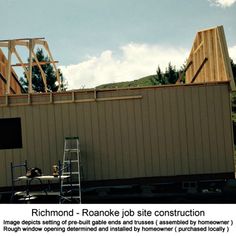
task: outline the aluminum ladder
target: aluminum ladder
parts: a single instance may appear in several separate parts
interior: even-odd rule
[[[68,176],[68,178],[61,178],[60,183],[60,203],[67,203],[65,202],[72,203],[81,203],[81,173],[80,168],[81,170],[80,161],[80,153],[79,138],[77,137],[66,137],[64,143],[64,148],[63,163],[61,167],[60,169],[59,167],[59,175],[62,176]]]

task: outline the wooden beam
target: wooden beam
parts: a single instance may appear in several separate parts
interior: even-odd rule
[[[182,81],[183,77],[183,76],[190,67],[191,66],[193,62],[191,60],[184,69],[184,71],[183,72],[179,74],[179,77],[177,81],[176,80],[176,84],[180,83]]]
[[[14,41],[15,45],[19,46],[23,46],[28,47],[29,46],[29,42],[25,41],[15,41],[15,43]]]
[[[192,83],[194,82],[201,71],[203,67],[208,60],[208,58],[204,58],[204,59],[200,66],[191,80],[191,84]]]
[[[193,52],[193,54],[197,54],[196,53],[204,44],[204,39]]]
[[[5,78],[4,77],[0,71],[0,78],[6,85],[7,83],[7,82]],[[14,88],[10,87],[11,92],[14,94],[16,94],[16,92],[12,89]]]
[[[23,68],[26,75],[28,81],[29,81],[28,72],[28,71],[24,65],[24,64],[20,56],[14,47],[14,52],[17,58],[21,64],[21,65]]]
[[[206,28],[200,31],[202,32],[214,30],[219,27],[223,27],[224,26],[220,25],[216,27],[212,27]]]
[[[45,40],[37,39],[35,39],[35,44],[38,44],[44,46],[46,42]]]
[[[45,86],[45,92],[47,92],[47,83],[45,74],[43,70],[42,69],[41,65],[52,64],[53,67],[55,71],[57,80],[59,85],[59,90],[61,90],[60,77],[59,71],[58,70],[56,66],[57,61],[53,60],[53,58],[48,46],[47,41],[46,42],[43,38],[37,37],[39,38],[21,38],[9,40],[0,40],[0,47],[4,47],[8,48],[8,58],[7,77],[6,75],[7,81],[7,86],[6,90],[8,94],[10,90],[10,72],[13,66],[19,66],[23,67],[24,71],[26,74],[29,85],[28,88],[28,92],[31,93],[33,92],[32,79],[32,67],[34,66],[38,66]],[[50,61],[45,61],[39,62],[34,52],[34,49],[36,44],[42,45],[46,50]],[[20,56],[20,55],[16,50],[15,46],[24,46],[28,48],[29,52],[29,62],[27,63],[23,63],[23,61]],[[11,65],[11,61],[12,53],[16,53],[15,54],[19,62],[13,65]],[[33,61],[33,57],[35,57],[35,61]]]
[[[9,94],[10,94],[10,90],[11,76],[11,66],[12,50],[12,42],[10,41],[8,45],[8,57],[7,72],[7,76],[6,74],[7,78],[6,77],[7,81],[7,86],[6,93]]]
[[[45,74],[43,70],[42,69],[41,64],[40,66],[39,62],[37,58],[37,56],[32,50],[32,53],[34,57],[36,63],[40,71],[43,81],[45,89],[45,92],[47,92],[47,83]]]
[[[12,40],[11,42],[15,45],[22,46],[26,46],[26,48],[29,44],[29,42],[25,41],[18,41]],[[0,43],[0,47],[8,47],[8,45],[10,41],[8,42],[4,42]]]
[[[93,98],[73,100],[73,99],[64,100],[54,101],[53,97],[54,97],[52,93],[51,92],[49,96],[48,94],[48,99],[44,101],[33,100],[32,97],[35,95],[29,94],[28,93],[26,98],[25,95],[19,95],[23,98],[24,97],[25,102],[19,103],[12,103],[10,99],[8,99],[14,96],[14,95],[8,96],[10,95],[6,95],[6,99],[4,104],[0,104],[0,107],[7,106],[18,106],[37,105],[56,104],[61,104],[80,103],[97,102],[116,101],[123,100],[142,99],[143,97],[144,96],[140,95],[113,97],[101,98],[95,99]]]
[[[61,84],[59,72],[57,68],[55,63],[52,63],[56,74],[57,81],[59,85],[59,91],[61,91]],[[54,60],[53,58],[47,42],[45,40],[45,42],[44,46],[46,50],[48,53],[49,57],[51,61],[55,61]]]
[[[0,40],[0,42],[4,42],[15,41],[26,41],[33,40],[37,40],[42,39],[40,40],[46,39],[42,37],[38,37],[36,38],[24,38],[10,39]]]
[[[59,61],[39,61],[39,64],[42,65],[50,64],[55,63],[59,63]],[[29,63],[19,63],[11,65],[14,67],[21,66],[29,66]],[[36,62],[32,62],[32,66],[37,66],[38,64]]]
[[[8,43],[6,42],[0,42],[0,47],[8,47]]]
[[[34,46],[33,44],[33,40],[30,40],[29,43],[29,64],[28,73],[28,77],[29,81],[28,81],[29,83],[28,88],[28,92],[31,93],[33,92],[32,85],[32,54]]]

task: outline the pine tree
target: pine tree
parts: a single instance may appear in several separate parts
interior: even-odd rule
[[[159,85],[163,85],[167,83],[167,82],[164,75],[161,70],[159,65],[156,72],[157,73],[155,77],[156,79],[156,84]]]
[[[236,84],[236,65],[231,58],[231,65],[234,79],[234,80]]]
[[[164,74],[168,84],[175,84],[178,79],[178,72],[176,70],[175,66],[172,66],[170,62],[168,65],[168,68],[166,70],[165,74]]]
[[[50,64],[43,64],[45,65],[41,65],[42,70],[44,71],[47,83],[47,91],[51,91],[54,92],[58,91],[59,87],[57,81],[56,73],[53,68],[54,67]],[[32,87],[34,91],[39,92],[45,92],[45,85],[44,85],[40,70],[38,66],[33,66],[32,69]],[[38,48],[36,52],[36,56],[39,62],[48,62],[50,61],[48,57],[44,55],[43,50]],[[28,91],[28,83],[26,74],[24,72],[24,78],[20,77],[20,82],[25,90]],[[63,75],[60,71],[59,73],[61,84],[61,88],[62,90],[66,90],[67,86],[67,84]],[[35,62],[35,60],[33,57],[33,62]]]

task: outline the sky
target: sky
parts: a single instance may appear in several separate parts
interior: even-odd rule
[[[0,19],[1,23],[0,32],[0,39],[8,39],[32,37],[45,37],[55,59],[59,61],[58,65],[67,81],[70,89],[89,88],[102,84],[123,81],[134,80],[148,75],[155,74],[158,66],[164,71],[170,61],[177,69],[184,63],[187,58],[197,31],[203,29],[220,25],[224,26],[230,56],[236,63],[236,0],[108,0],[42,0],[38,1],[32,0],[0,0]]]

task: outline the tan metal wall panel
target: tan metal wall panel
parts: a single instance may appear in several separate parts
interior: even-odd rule
[[[100,146],[99,132],[98,119],[98,115],[97,117],[98,111],[97,105],[96,103],[92,103],[90,104],[91,108],[91,115],[92,113],[91,120],[91,124],[93,132],[92,140],[93,152],[93,158],[96,157],[98,161],[94,164],[94,170],[93,170],[95,174],[95,178],[102,178],[102,172],[101,174],[102,165],[101,161],[99,148]]]
[[[112,178],[118,178],[117,175],[117,166],[116,159],[118,158],[115,154],[115,143],[114,136],[117,131],[116,127],[114,125],[114,119],[116,119],[113,115],[113,102],[109,101],[107,102],[105,102],[106,118],[106,124],[107,136],[106,134],[107,140],[107,149],[109,157],[108,157],[110,165],[109,166],[110,172],[110,176],[112,176]],[[96,153],[93,155],[96,156]],[[115,171],[112,171],[113,170]]]
[[[223,156],[224,156],[225,150],[225,145],[224,138],[222,142],[222,137],[224,137],[223,115],[222,112],[223,112],[222,107],[222,97],[221,92],[222,94],[222,90],[219,85],[215,87],[214,96],[215,103],[214,105],[216,116],[215,114],[216,124],[216,141],[217,139],[215,150],[216,148],[217,154],[217,169],[218,171],[222,171],[226,166],[224,160],[223,162],[221,161]]]
[[[230,98],[230,96],[226,89],[225,87],[222,91],[221,98],[222,96],[222,103],[224,104],[222,107],[223,121],[225,144],[225,154],[227,162],[226,160],[225,164],[226,162],[226,169],[230,169],[233,170],[234,168],[234,163],[233,165],[234,159],[233,159],[229,157],[234,155],[234,153],[232,147],[233,138],[232,134],[232,130],[231,128],[232,124],[230,120],[225,116],[227,116],[226,113],[231,113],[230,104],[227,102]],[[230,130],[231,130],[231,132],[227,132]]]
[[[199,128],[201,129],[202,149],[203,160],[203,164],[204,172],[207,173],[211,171],[211,162],[210,158],[211,158],[209,147],[209,133],[208,118],[207,96],[206,92],[206,88],[205,86],[199,88],[199,101],[201,105],[200,104],[200,118],[201,124]],[[197,120],[199,117],[196,117]]]
[[[43,167],[44,166],[43,159],[44,159],[42,153],[42,147],[41,140],[42,132],[40,124],[41,120],[40,121],[40,111],[43,113],[43,107],[38,107],[37,105],[32,111],[32,131],[33,135],[32,139],[34,142],[34,156],[35,156],[39,157],[35,159],[35,164],[36,166],[40,166],[40,163]]]
[[[168,89],[164,89],[163,92],[163,104],[164,110],[163,108],[164,121],[165,133],[166,149],[167,167],[167,172],[170,176],[175,174],[174,168],[173,151],[173,137],[172,132],[171,115],[172,117],[171,110],[171,103],[169,93],[173,92],[173,88],[170,88],[170,92]]]
[[[48,167],[46,168],[51,168],[52,163],[53,165],[53,160],[58,159],[59,155],[58,151],[59,149],[59,147],[57,147],[57,141],[56,143],[57,137],[57,133],[55,121],[55,110],[52,105],[46,105],[45,107],[47,110],[47,116],[44,124],[48,124],[47,125],[45,128],[48,132],[48,142],[45,144],[48,151],[47,150],[48,156],[48,158],[51,165]]]
[[[108,97],[142,95],[142,99],[132,99],[94,102],[72,103],[41,105],[33,105],[0,107],[0,118],[21,117],[23,149],[0,150],[1,166],[1,173],[0,186],[10,185],[10,161],[21,162],[27,159],[31,167],[37,166],[42,169],[45,174],[51,174],[51,166],[63,158],[64,136],[79,136],[85,180],[117,179],[141,177],[166,176],[234,172],[233,157],[233,145],[228,84],[212,84],[210,85],[201,85],[146,88],[132,90],[102,91],[102,98]]]
[[[189,170],[188,153],[188,148],[187,144],[188,144],[186,133],[186,118],[185,116],[188,111],[185,110],[184,90],[183,88],[182,88],[181,88],[175,92],[177,92],[177,99],[176,99],[178,106],[178,118],[177,116],[178,121],[180,134],[179,141],[179,145],[181,156],[181,167],[182,165],[181,172],[184,174],[189,174]]]
[[[145,163],[144,167],[147,176],[152,176],[153,170],[154,166],[153,168],[151,149],[151,142],[150,133],[149,110],[148,95],[148,91],[144,91],[144,97],[142,103],[142,119],[143,137],[143,143]]]
[[[192,155],[196,156],[195,157],[196,163],[196,173],[199,174],[203,170],[204,166],[202,152],[202,145],[203,147],[202,140],[202,131],[201,127],[200,110],[200,106],[201,106],[199,98],[199,93],[198,89],[194,89],[193,87],[192,91],[192,95],[193,119],[193,124],[194,128],[193,129],[195,144],[194,148],[192,151]]]
[[[145,164],[145,159],[143,142],[144,142],[143,128],[142,123],[142,105],[140,100],[136,100],[134,106],[135,127],[136,132],[136,136],[137,142],[136,141],[137,149],[137,153],[136,160],[138,168],[138,175],[139,177],[146,176],[146,170],[147,169],[143,168]],[[158,159],[160,158],[155,158]],[[156,123],[156,120],[155,121]]]
[[[207,90],[207,100],[208,114],[207,112],[208,118],[209,136],[209,146],[211,158],[210,161],[211,159],[212,167],[211,165],[212,170],[214,169],[218,169],[217,164],[217,155],[218,155],[216,147],[217,143],[217,139],[216,135],[210,135],[214,132],[217,132],[218,128],[216,125],[216,116],[219,114],[216,114],[214,103],[215,94],[214,96],[215,90],[211,88],[209,88],[209,93]]]
[[[159,154],[158,158],[160,164],[158,169],[159,171],[160,176],[164,176],[166,175],[168,166],[166,165],[167,161],[167,154],[165,136],[165,126],[164,114],[163,109],[164,111],[163,102],[163,90],[161,90],[157,93],[156,94],[156,104],[157,106],[156,111],[157,109],[156,121],[158,136]]]
[[[134,106],[134,102],[130,100],[131,101],[127,101],[126,105],[127,113],[127,128],[129,148],[129,163],[131,174],[134,176],[138,176],[138,168],[137,161],[133,158],[137,156],[137,138],[138,138],[136,134],[135,123]]]
[[[98,150],[98,148],[99,147],[95,146],[94,140],[93,142],[94,138],[92,134],[92,126],[91,117],[93,116],[97,118],[97,113],[95,113],[91,114],[90,103],[82,104],[82,113],[77,115],[83,117],[84,125],[84,142],[86,143],[86,149],[83,151],[81,152],[85,154],[85,171],[86,169],[85,175],[89,176],[89,178],[95,178],[95,168],[96,164],[101,166],[100,163],[101,159],[99,158],[96,163],[94,157],[92,145],[94,148],[94,149]],[[83,139],[80,135],[78,135],[81,141],[82,138]],[[87,140],[90,140],[90,142],[87,142]],[[99,155],[100,155],[99,151],[98,154]],[[98,170],[98,174],[100,170]]]
[[[182,163],[181,152],[180,148],[176,148],[176,147],[180,147],[180,131],[181,133],[179,126],[178,118],[177,118],[179,115],[177,99],[177,91],[174,89],[171,90],[169,95],[170,99],[171,120],[172,139],[173,147],[173,154],[172,152],[173,158],[173,164],[175,168],[174,170],[175,175],[179,175],[182,174]]]
[[[87,162],[88,157],[86,152],[88,144],[86,142],[86,136],[85,127],[84,108],[83,104],[74,104],[76,105],[75,108],[76,119],[77,121],[75,127],[75,129],[77,125],[77,135],[75,136],[78,136],[80,141],[81,154],[83,158],[82,159],[83,170],[83,174],[86,176],[88,176],[86,170],[88,170],[87,166],[88,160]],[[97,146],[94,146],[94,150],[97,150]],[[96,130],[95,131],[96,133]]]
[[[98,121],[98,126],[99,132],[98,130],[99,138],[99,145],[97,148],[99,154],[99,158],[96,158],[97,153],[94,153],[93,158],[95,162],[95,164],[96,166],[98,162],[101,167],[100,172],[100,174],[103,180],[103,178],[107,178],[107,176],[109,176],[110,169],[109,171],[109,161],[107,153],[107,142],[106,131],[107,133],[106,127],[105,110],[105,106],[104,102],[100,102],[102,103],[97,104],[98,108],[97,111],[96,118]],[[93,136],[92,129],[91,132],[90,136]],[[88,175],[91,176],[91,174],[89,174],[89,169],[88,171]],[[92,145],[91,144],[90,148],[93,149]],[[88,139],[85,141],[89,140],[89,136]]]
[[[122,159],[122,163],[123,175],[126,179],[129,175],[130,168],[129,153],[129,147],[127,129],[127,120],[128,114],[126,108],[126,103],[120,101],[119,103],[120,111],[120,117],[119,115],[121,122],[121,128],[120,133],[121,131],[122,147],[122,155],[120,158]]]
[[[158,136],[157,125],[158,121],[156,118],[156,103],[155,90],[154,92],[153,90],[148,92],[149,94],[148,98],[149,110],[149,125],[150,135],[149,133],[150,139],[151,151],[152,165],[155,169],[153,171],[154,174],[157,170],[160,170],[160,165],[159,156],[160,158],[159,151]]]
[[[192,88],[185,91],[181,91],[184,93],[185,107],[185,118],[186,134],[187,144],[188,162],[192,164],[189,165],[189,173],[193,173],[196,172],[196,162],[197,162],[195,154],[195,145],[194,128],[193,121],[195,118],[193,115],[193,111],[195,108],[192,104]]]
[[[115,146],[113,159],[114,158],[115,158],[116,164],[116,178],[119,178],[119,176],[123,176],[124,172],[123,163],[123,142],[126,141],[122,139],[121,128],[120,110],[119,101],[114,101],[114,105],[112,106],[114,123],[114,142]]]

